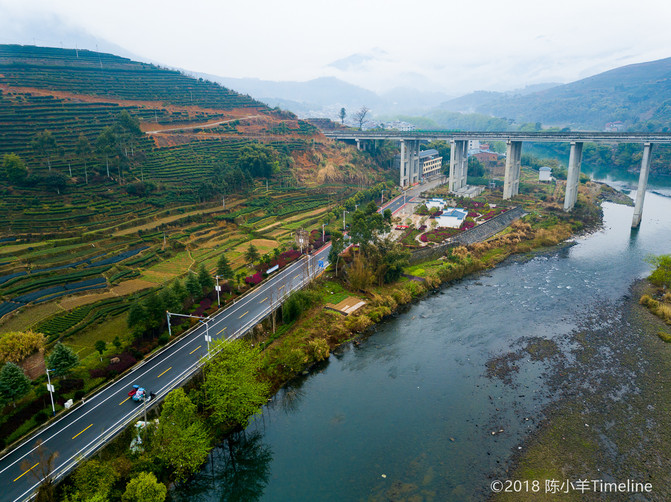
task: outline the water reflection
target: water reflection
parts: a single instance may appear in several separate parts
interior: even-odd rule
[[[225,442],[218,446],[211,452],[208,463],[199,474],[187,482],[177,487],[172,494],[173,499],[177,501],[212,501],[216,500],[224,502],[252,502],[260,500],[268,483],[270,475],[270,465],[273,457],[270,447],[263,442],[263,435],[259,432],[243,431],[230,435]]]

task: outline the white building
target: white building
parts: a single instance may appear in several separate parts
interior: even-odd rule
[[[426,205],[427,209],[437,208],[442,210],[445,206],[447,202],[443,199],[437,198],[432,198],[427,201],[425,205]]]
[[[467,210],[460,208],[455,208],[445,212],[441,215],[435,218],[437,222],[437,227],[452,228],[459,228],[463,223],[468,214]]]
[[[539,168],[539,181],[551,181],[552,177],[551,175],[552,171],[551,167],[543,166]]]

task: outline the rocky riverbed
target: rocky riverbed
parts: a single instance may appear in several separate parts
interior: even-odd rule
[[[657,334],[663,323],[638,304],[638,300],[648,286],[644,280],[632,285],[629,294],[614,304],[605,304],[593,311],[570,336],[557,340],[530,340],[510,353],[491,360],[488,366],[489,377],[501,380],[513,390],[516,386],[517,360],[527,357],[543,357],[550,363],[545,377],[552,403],[544,411],[544,416],[537,429],[514,455],[512,465],[505,473],[495,473],[493,478],[526,481],[539,480],[539,490],[535,493],[520,483],[518,493],[504,493],[494,496],[494,500],[640,500],[660,501],[671,499],[671,349],[671,345],[660,340]],[[650,483],[651,491],[642,493],[599,493],[604,483],[627,482]],[[554,489],[568,493],[551,493]]]

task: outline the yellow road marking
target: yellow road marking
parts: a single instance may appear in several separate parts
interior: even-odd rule
[[[202,345],[199,345],[199,346],[190,352],[189,355],[194,353],[196,350],[200,349]]]
[[[265,302],[268,298],[269,297],[265,297],[264,299],[259,302],[260,303],[261,303]]]
[[[283,285],[278,288],[281,289],[282,289],[286,286],[284,285]]]
[[[226,327],[225,327],[216,334],[220,334],[228,328]]]
[[[118,404],[120,405],[124,404],[124,403],[130,399],[131,399],[132,396],[129,396],[120,403]]]
[[[246,311],[246,312],[242,314],[239,318],[241,319],[243,317],[247,314],[248,314],[249,311]]]
[[[299,274],[295,276],[294,279],[301,277],[300,276],[300,274]]]
[[[165,370],[165,371],[160,374],[159,374],[157,378],[160,377],[172,368],[173,367],[169,367],[169,368]]]
[[[94,425],[92,424],[91,424],[79,433],[72,437],[72,439],[74,439],[80,435]]]
[[[20,475],[12,481],[14,481],[15,482],[27,473],[31,471],[33,469],[38,465],[39,465],[39,462],[38,462]]]

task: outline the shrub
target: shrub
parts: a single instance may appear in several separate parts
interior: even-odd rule
[[[83,390],[77,390],[74,394],[74,400],[79,400],[83,398],[86,394],[87,393]]]
[[[34,418],[37,424],[41,424],[47,421],[49,417],[49,415],[45,410],[41,410],[34,415]]]
[[[164,345],[168,343],[170,338],[168,334],[167,333],[163,333],[165,334],[160,335],[157,340],[159,345]]]
[[[29,331],[25,332],[9,332],[0,336],[0,364],[7,362],[18,362],[29,356],[35,352],[44,348],[45,344],[45,339],[44,334]]]
[[[658,334],[659,338],[665,342],[667,343],[671,343],[671,334],[669,334],[663,331],[659,331]]]

